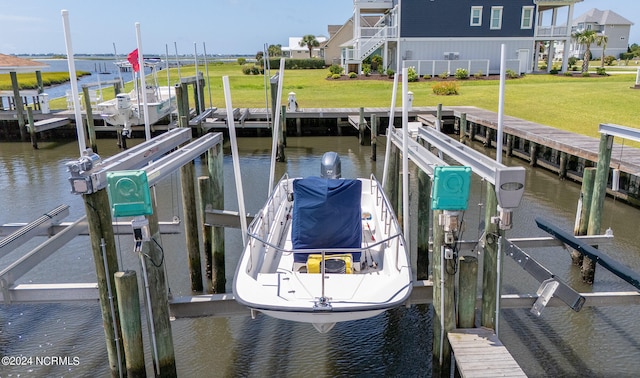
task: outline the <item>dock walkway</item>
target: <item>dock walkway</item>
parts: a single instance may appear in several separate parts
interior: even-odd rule
[[[485,328],[473,328],[469,329],[456,329],[448,333],[448,337],[454,354],[456,365],[461,377],[465,378],[476,377],[526,377],[526,375],[506,348],[491,329]]]

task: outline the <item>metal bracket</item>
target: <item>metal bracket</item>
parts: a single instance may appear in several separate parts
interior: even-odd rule
[[[550,278],[542,282],[540,286],[537,291],[538,298],[531,309],[530,312],[539,317],[549,301],[554,294],[556,290],[559,286],[559,282],[552,278]]]

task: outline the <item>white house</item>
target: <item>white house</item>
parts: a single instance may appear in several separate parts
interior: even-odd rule
[[[309,58],[309,50],[306,45],[304,46],[300,46],[300,41],[302,41],[303,37],[289,37],[289,41],[288,46],[283,46],[282,49],[283,56],[296,59],[305,59]],[[321,51],[320,47],[312,48],[312,55],[315,59],[321,57]],[[328,39],[323,36],[316,36],[316,40],[318,41],[320,45]]]
[[[605,56],[613,56],[617,58],[623,53],[628,52],[630,29],[633,23],[622,16],[610,10],[601,10],[593,8],[573,20],[572,25],[572,32],[587,30],[594,30],[599,34],[603,34],[607,36],[607,42],[605,52]],[[584,54],[585,47],[578,44],[572,41],[570,47],[570,55],[575,57],[582,58]],[[590,48],[593,59],[600,58],[602,54],[602,47],[591,44]]]

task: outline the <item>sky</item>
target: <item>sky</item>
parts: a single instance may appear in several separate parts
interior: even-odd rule
[[[201,55],[205,46],[208,54],[245,54],[252,55],[263,49],[264,44],[275,44],[288,45],[288,38],[309,34],[328,37],[327,25],[343,24],[351,17],[353,10],[353,0],[324,0],[320,1],[298,0],[156,0],[152,1],[114,0],[103,2],[88,0],[0,0],[0,54],[29,54],[66,53],[65,40],[61,9],[68,10],[73,50],[74,54],[113,54],[115,45],[119,56],[136,48],[136,22],[140,23],[142,50],[145,54],[164,54],[167,46],[171,55],[175,54],[175,44],[179,54],[193,54],[196,48]],[[611,10],[632,21],[630,43],[640,43],[640,0],[585,0],[575,5],[574,17],[578,16],[590,9]]]

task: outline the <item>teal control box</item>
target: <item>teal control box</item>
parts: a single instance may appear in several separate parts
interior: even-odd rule
[[[130,170],[126,171],[107,172],[107,187],[111,204],[112,213],[114,217],[121,217],[147,215],[151,215],[153,211],[147,176],[145,170]]]
[[[468,205],[468,201],[470,189],[471,173],[471,168],[464,166],[437,166],[434,170],[434,176],[432,190],[431,205],[433,210],[466,210]]]

